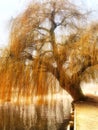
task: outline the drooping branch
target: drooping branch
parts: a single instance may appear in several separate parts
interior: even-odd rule
[[[95,82],[98,76],[97,74],[98,72],[98,62],[96,65],[90,66],[85,69],[81,74],[80,77],[82,81],[89,82],[91,80],[95,80]]]
[[[82,32],[81,34],[82,30],[78,26],[83,23],[81,22],[84,18],[82,14],[76,7],[67,0],[63,1],[59,0],[56,1],[54,0],[46,2],[42,2],[43,4],[38,3],[30,5],[25,12],[18,17],[16,19],[13,23],[13,24],[10,37],[10,57],[11,63],[12,65],[7,68],[8,70],[6,76],[6,80],[7,80],[7,77],[13,76],[13,75],[10,68],[11,66],[16,79],[13,80],[14,83],[13,83],[15,87],[19,86],[19,92],[21,93],[22,89],[26,91],[26,85],[29,92],[29,90],[30,86],[32,90],[37,89],[35,90],[38,90],[39,95],[43,88],[44,88],[46,92],[50,82],[54,87],[56,85],[54,85],[58,80],[59,85],[71,95],[75,100],[83,97],[80,86],[80,78],[82,74],[83,73],[84,73],[86,69],[92,65],[92,63],[95,64],[95,62],[91,60],[94,54],[96,53],[93,53],[92,57],[91,55],[89,60],[89,54],[88,52],[89,48],[87,43],[86,45],[86,38],[79,38],[83,37]],[[12,90],[13,84],[11,87],[8,81],[7,82]],[[13,64],[14,60],[17,60],[16,64]],[[7,76],[7,75],[10,71],[10,76]],[[20,86],[25,86],[25,88],[21,88]],[[57,38],[61,39],[62,40],[57,40]],[[85,55],[84,50],[87,52]],[[71,37],[73,34],[75,37]],[[62,29],[64,29],[63,33]],[[79,35],[80,37],[78,38],[77,38]],[[62,28],[58,27],[61,26]],[[15,65],[15,70],[14,68]],[[20,79],[17,78],[19,77]],[[34,85],[34,89],[33,88]]]

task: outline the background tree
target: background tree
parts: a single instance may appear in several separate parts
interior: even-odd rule
[[[33,94],[43,95],[48,93],[50,90],[53,92],[59,88],[59,86],[65,90],[71,95],[74,100],[85,100],[85,95],[84,95],[80,86],[81,81],[85,79],[89,80],[89,75],[93,78],[97,69],[98,58],[97,53],[98,53],[97,42],[97,37],[93,34],[92,30],[94,30],[93,27],[90,29],[86,29],[87,23],[86,25],[86,20],[87,13],[83,13],[80,9],[71,3],[67,0],[49,0],[51,1],[37,2],[32,1],[25,11],[19,15],[13,20],[11,30],[9,44],[8,49],[5,51],[3,53],[0,60],[0,80],[1,98],[10,99],[13,94],[14,90],[18,90],[18,95],[17,93],[18,99],[20,95],[25,96],[29,96]],[[92,72],[93,74],[88,73]],[[3,93],[6,92],[6,95]]]

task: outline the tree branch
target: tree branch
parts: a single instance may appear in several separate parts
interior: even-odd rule
[[[43,30],[49,33],[50,33],[50,30],[46,29],[48,28],[43,27],[39,26],[41,27],[38,27],[38,29]]]

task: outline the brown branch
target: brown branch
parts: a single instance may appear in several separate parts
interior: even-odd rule
[[[90,74],[91,73],[89,72],[94,73],[90,71],[93,70],[93,71],[96,70],[98,71],[98,63],[94,64],[96,65],[91,65],[85,68],[83,72],[79,75],[80,78],[84,78],[83,77],[86,73]],[[93,75],[92,73],[92,77],[93,79]]]
[[[43,30],[49,33],[50,33],[50,30],[46,29],[48,28],[42,27],[38,27],[38,29]]]

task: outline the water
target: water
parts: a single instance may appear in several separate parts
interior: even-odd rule
[[[67,127],[69,117],[70,109],[70,99],[66,98],[68,99],[60,99],[57,101],[56,99],[53,103],[48,102],[44,104],[40,104],[36,103],[32,104],[17,104],[9,102],[9,103],[7,102],[3,104],[0,104],[0,130],[66,130],[66,125]]]

